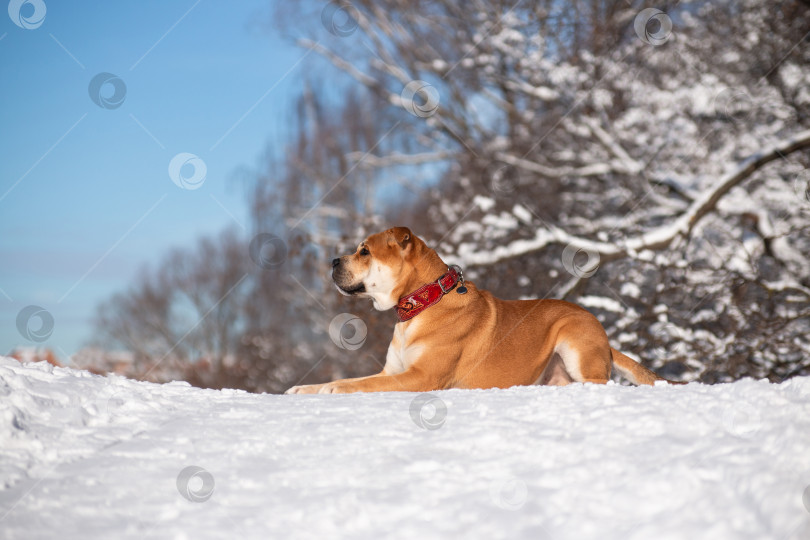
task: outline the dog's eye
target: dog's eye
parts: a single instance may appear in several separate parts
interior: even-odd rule
[[[366,256],[370,254],[369,250],[365,247],[364,247],[360,250],[359,254],[363,256]]]

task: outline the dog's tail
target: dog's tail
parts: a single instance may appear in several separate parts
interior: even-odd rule
[[[626,355],[611,347],[612,360],[613,366],[615,366],[622,375],[636,385],[654,385],[655,381],[665,381],[671,384],[686,384],[681,382],[670,381],[661,377]]]

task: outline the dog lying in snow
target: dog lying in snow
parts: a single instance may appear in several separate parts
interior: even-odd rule
[[[423,392],[452,388],[501,388],[530,384],[563,385],[573,382],[607,383],[613,366],[633,383],[651,385],[662,378],[610,346],[604,329],[595,316],[577,305],[559,300],[502,300],[464,280],[461,269],[444,263],[437,253],[405,227],[396,227],[370,236],[361,243],[355,252],[332,260],[332,280],[343,295],[370,298],[378,311],[396,308],[400,321],[396,324],[383,371],[371,376],[289,388],[286,393],[339,393],[393,391]]]

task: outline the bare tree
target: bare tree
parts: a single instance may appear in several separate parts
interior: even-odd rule
[[[251,268],[244,243],[233,230],[227,230],[214,239],[202,238],[194,249],[176,249],[169,253],[155,269],[145,269],[136,283],[128,292],[118,294],[99,307],[97,324],[101,340],[133,352],[135,356],[131,375],[159,381],[193,378],[200,385],[218,386],[223,372],[232,367],[244,327],[244,310],[249,292]]]

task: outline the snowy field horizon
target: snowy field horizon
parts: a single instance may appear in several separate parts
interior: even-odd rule
[[[451,390],[420,394],[397,392],[376,394],[288,396],[193,388],[185,382],[157,384],[0,357],[0,538],[98,538],[390,538],[674,539],[687,538],[801,540],[810,534],[810,377],[796,377],[779,384],[747,379],[728,384],[642,387],[582,384],[559,387],[518,387],[502,390]]]

